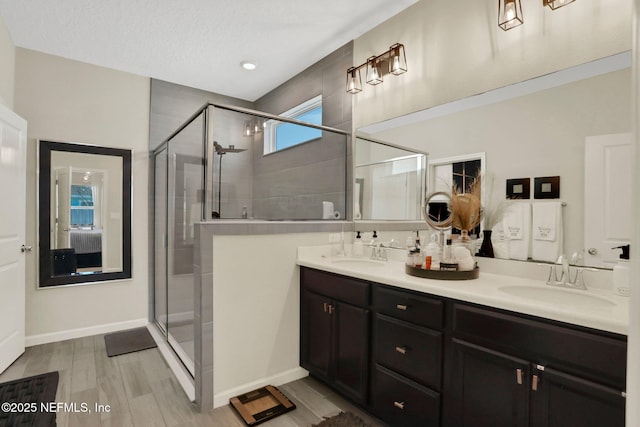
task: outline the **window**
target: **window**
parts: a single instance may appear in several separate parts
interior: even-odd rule
[[[269,154],[322,137],[322,130],[304,126],[291,123],[280,122],[275,120],[270,120],[265,123],[264,144],[264,154]],[[281,116],[290,118],[317,125],[322,125],[322,94],[311,99],[281,114]]]
[[[461,192],[467,192],[476,177],[481,176],[484,169],[485,171],[485,153],[477,153],[439,159],[429,159],[429,182],[433,192],[440,191],[450,194],[454,186]],[[448,203],[445,201],[441,201],[439,197],[433,200],[429,205],[429,215],[435,218],[445,219],[449,216]],[[470,230],[470,235],[477,235],[480,230],[479,224],[474,230]],[[484,182],[481,183],[481,198],[484,199]],[[459,234],[459,230],[453,228],[452,233]]]
[[[71,195],[70,218],[70,222],[72,226],[94,226],[94,204],[92,187],[84,185],[71,185]]]

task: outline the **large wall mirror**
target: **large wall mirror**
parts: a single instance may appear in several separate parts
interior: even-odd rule
[[[633,154],[629,153],[632,127],[631,112],[631,53],[626,52],[537,78],[383,122],[372,124],[357,130],[380,140],[429,153],[428,193],[441,189],[433,179],[433,167],[454,159],[463,158],[480,153],[485,156],[481,172],[492,179],[493,184],[487,179],[483,203],[497,204],[506,197],[506,180],[529,178],[532,190],[530,202],[534,202],[533,190],[534,178],[560,176],[559,201],[564,202],[564,253],[568,255],[576,252],[583,258],[575,263],[611,268],[620,252],[610,248],[629,242],[633,221],[630,217],[632,196]]]
[[[377,140],[362,134],[357,134],[355,142],[355,150],[354,213],[354,220],[418,221],[422,219],[421,208],[424,199],[426,170],[428,156],[427,153],[396,146],[385,141]]]
[[[131,278],[131,150],[40,140],[39,145],[39,178],[38,183],[39,199],[39,287],[44,288]]]

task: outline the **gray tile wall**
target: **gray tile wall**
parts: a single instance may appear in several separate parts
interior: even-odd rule
[[[254,153],[254,167],[253,192],[255,217],[269,219],[322,219],[322,201],[332,201],[343,219],[350,214],[350,203],[345,203],[347,189],[346,184],[350,178],[351,151],[350,140],[338,135],[330,135],[325,132],[323,138],[265,156],[258,149]],[[255,101],[255,109],[273,114],[280,114],[320,94],[323,98],[323,125],[351,132],[352,128],[352,95],[345,92],[346,71],[353,63],[353,44],[351,41],[272,91]]]
[[[255,108],[252,102],[213,93],[151,78],[150,113],[150,150],[152,151],[156,148],[201,107],[208,102],[250,108]]]

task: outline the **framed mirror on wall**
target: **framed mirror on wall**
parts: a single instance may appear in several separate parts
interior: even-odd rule
[[[45,288],[131,278],[132,265],[131,254],[131,150],[108,148],[81,144],[40,140],[38,160],[38,201],[39,205],[38,224],[39,249],[38,253],[39,275],[38,288]]]

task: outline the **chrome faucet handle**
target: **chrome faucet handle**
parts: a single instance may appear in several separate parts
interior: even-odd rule
[[[548,277],[546,283],[548,285],[557,285],[559,281],[558,282],[556,267],[555,265],[550,265],[550,268]]]
[[[556,264],[561,265],[562,269],[561,275],[560,282],[565,285],[571,282],[570,280],[569,261],[566,255],[563,254],[558,257]]]

